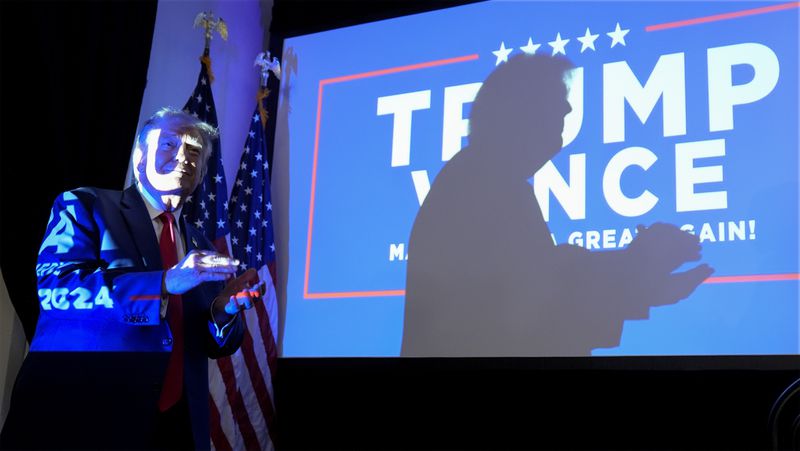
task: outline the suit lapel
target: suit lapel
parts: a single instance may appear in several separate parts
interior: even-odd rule
[[[187,255],[191,251],[198,248],[203,249],[205,248],[201,246],[205,243],[205,239],[202,234],[196,229],[184,220],[183,215],[180,219],[181,223],[181,228],[184,232],[185,240],[185,247]]]
[[[123,192],[120,209],[134,240],[135,245],[140,254],[143,258],[143,263],[146,268],[154,270],[162,269],[162,264],[158,245],[154,231],[153,226],[143,200],[136,187],[132,185]]]

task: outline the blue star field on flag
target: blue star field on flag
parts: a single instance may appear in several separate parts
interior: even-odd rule
[[[227,210],[228,206],[227,185],[221,155],[221,146],[219,136],[212,141],[212,151],[207,166],[207,173],[201,183],[187,201],[183,209],[184,219],[202,232],[207,238],[213,242],[226,235],[229,231],[229,226],[227,222]],[[184,107],[185,111],[217,128],[218,124],[211,87],[211,79],[206,63],[201,63],[201,69],[195,89]],[[203,58],[210,66],[210,62],[205,55]]]

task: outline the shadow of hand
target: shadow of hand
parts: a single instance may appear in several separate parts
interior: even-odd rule
[[[699,260],[701,256],[701,247],[696,236],[681,230],[676,225],[665,223],[656,223],[648,227],[637,225],[637,235],[629,247],[630,252],[640,258],[646,258],[649,269],[658,272],[672,272],[686,262]]]
[[[713,268],[706,264],[702,264],[684,272],[669,274],[664,292],[672,299],[665,303],[673,303],[686,298],[704,281],[714,272]]]
[[[675,303],[689,296],[714,270],[705,263],[683,272],[673,273],[675,269],[690,261],[698,261],[701,257],[701,247],[696,236],[681,230],[675,225],[664,223],[655,223],[649,227],[637,226],[637,236],[628,248],[634,264],[641,274],[642,287],[646,293],[645,298],[650,300],[650,305],[662,305]]]

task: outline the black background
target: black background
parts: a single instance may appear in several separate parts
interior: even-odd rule
[[[124,181],[144,90],[157,2],[44,2],[1,1],[0,6],[0,239],[0,265],[7,288],[29,340],[32,336],[39,308],[35,285],[35,261],[54,199],[61,192],[81,186],[94,186],[120,189]]]
[[[782,392],[799,376],[797,358],[722,357],[712,358],[643,358],[563,359],[279,359],[275,383],[277,410],[277,449],[771,449],[769,412]],[[30,339],[38,311],[34,273],[35,259],[53,199],[59,192],[79,186],[122,187],[146,79],[156,7],[155,1],[73,2],[26,2],[0,1],[0,264],[8,290]],[[454,5],[466,2],[384,1],[319,2],[275,0],[270,48],[279,57],[282,41],[286,37]]]

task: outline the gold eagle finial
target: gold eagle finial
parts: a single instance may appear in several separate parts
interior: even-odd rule
[[[222,39],[227,41],[228,35],[228,31],[226,23],[220,18],[214,15],[213,11],[204,11],[197,14],[194,21],[194,28],[202,27],[205,31],[205,50],[209,49],[211,38],[212,40],[213,31],[217,31],[222,38]]]

